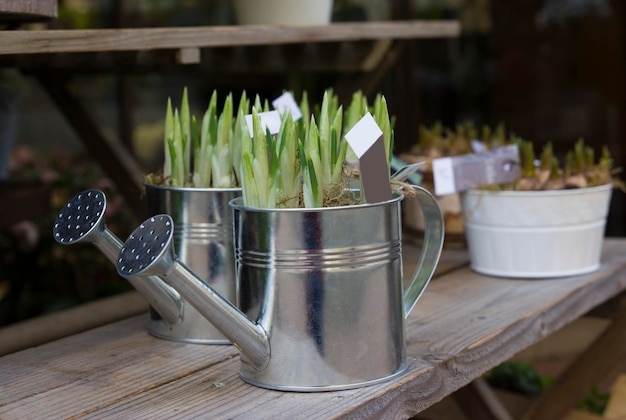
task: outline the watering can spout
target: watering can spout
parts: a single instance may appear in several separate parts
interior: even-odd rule
[[[114,265],[123,243],[107,227],[105,222],[106,198],[102,191],[94,189],[81,192],[71,199],[60,211],[53,227],[53,236],[57,243],[64,245],[70,245],[80,242],[94,244]],[[182,321],[183,303],[179,295],[172,287],[156,276],[151,276],[141,281],[136,279],[130,280],[131,284],[143,297],[161,316],[170,327]]]
[[[270,357],[270,348],[267,334],[260,324],[250,321],[247,316],[225,299],[181,262],[175,255],[172,240],[174,223],[169,215],[161,214],[149,218],[133,231],[122,247],[116,266],[118,274],[130,280],[138,276],[159,276],[175,289],[178,293],[237,347],[242,352],[242,361],[260,371],[268,364]]]

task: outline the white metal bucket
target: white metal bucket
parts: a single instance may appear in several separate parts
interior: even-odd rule
[[[538,278],[568,276],[588,273],[598,269],[607,216],[613,187],[609,185],[579,189],[548,191],[498,191],[470,190],[463,193],[462,200],[466,237],[472,269],[482,274],[520,278]]]

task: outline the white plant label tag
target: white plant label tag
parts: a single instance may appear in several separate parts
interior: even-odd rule
[[[279,133],[281,122],[280,113],[275,110],[274,111],[262,112],[258,114],[260,120],[261,126],[264,132],[269,129],[271,135],[276,135]],[[252,114],[248,114],[244,116],[251,138],[254,136],[253,127]]]
[[[454,176],[454,165],[451,157],[433,159],[432,163],[432,167],[435,189],[435,195],[446,195],[451,194],[457,191]]]
[[[382,131],[370,113],[368,112],[357,122],[349,132],[344,135],[348,143],[355,153],[356,157],[360,159],[374,144],[383,134]]]
[[[273,101],[272,102],[273,107],[282,115],[285,112],[290,112],[294,122],[302,118],[302,113],[291,92],[285,92],[280,96]]]
[[[370,113],[368,112],[349,132],[345,134],[345,138],[359,160],[359,164],[362,188],[364,195],[365,202],[372,203],[386,201],[392,199],[392,193],[389,181],[389,169],[387,161],[382,130],[379,127]]]
[[[466,190],[470,188],[485,186],[490,184],[511,182],[518,178],[521,174],[519,150],[517,145],[511,145],[493,149],[486,152],[434,159],[432,163],[435,191],[435,195],[446,195]]]
[[[472,149],[474,153],[480,153],[487,152],[487,148],[486,144],[483,141],[475,139],[471,140],[470,144]]]

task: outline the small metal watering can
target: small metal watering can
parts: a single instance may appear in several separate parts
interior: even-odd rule
[[[234,211],[235,250],[238,285],[238,309],[217,293],[175,256],[172,244],[173,222],[169,215],[163,214],[148,219],[133,232],[124,244],[117,262],[118,273],[125,278],[158,276],[166,281],[215,326],[241,351],[240,377],[247,382],[265,388],[292,391],[323,391],[353,388],[378,383],[400,375],[406,368],[404,321],[427,285],[438,263],[444,238],[443,217],[434,197],[424,189],[416,186],[415,192],[426,220],[425,237],[419,263],[406,289],[403,288],[400,193],[387,202],[339,207],[311,209],[261,209],[242,206],[240,197],[229,202]]]

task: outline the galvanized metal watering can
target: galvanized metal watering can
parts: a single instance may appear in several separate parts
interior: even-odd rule
[[[400,375],[406,368],[404,321],[427,285],[439,260],[444,236],[443,217],[433,196],[421,187],[414,188],[426,220],[425,236],[419,263],[406,289],[403,288],[400,203],[404,196],[396,194],[391,200],[379,203],[314,209],[262,209],[243,206],[240,198],[229,202],[234,211],[235,252],[238,283],[238,308],[222,297],[178,259],[172,245],[173,223],[170,215],[162,214],[148,219],[131,234],[121,250],[117,264],[118,273],[126,278],[158,276],[167,282],[241,350],[240,377],[249,383],[271,389],[294,391],[322,391],[352,388],[378,383]]]

